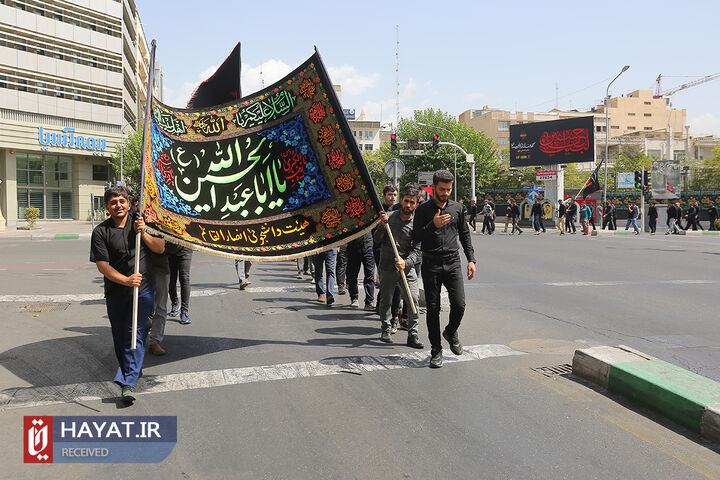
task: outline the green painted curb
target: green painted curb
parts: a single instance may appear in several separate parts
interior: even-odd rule
[[[720,403],[720,383],[660,360],[649,360],[645,361],[621,362],[611,365],[608,378],[608,390],[622,395],[639,403],[696,432],[701,433],[702,418],[707,406]]]
[[[54,237],[55,240],[78,239],[79,239],[79,234],[55,234]]]
[[[614,233],[614,235],[629,235],[634,234],[634,231],[628,230],[627,231],[623,230],[616,230]]]
[[[720,231],[703,231],[702,234],[704,236],[716,236],[720,235]]]

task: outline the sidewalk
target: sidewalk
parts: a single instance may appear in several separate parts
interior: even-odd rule
[[[70,220],[64,221],[40,221],[36,222],[35,228],[31,230],[25,230],[19,229],[15,226],[6,226],[4,231],[0,231],[0,239],[9,238],[21,238],[37,240],[56,240],[69,239],[90,238],[92,230],[91,222],[87,221]],[[18,222],[18,226],[23,227],[27,225],[25,222]]]

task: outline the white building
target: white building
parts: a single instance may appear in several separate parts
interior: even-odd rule
[[[149,52],[134,0],[0,0],[0,181],[0,211],[11,227],[15,225],[27,206],[40,208],[40,219],[88,219],[91,210],[90,193],[96,194],[100,206],[105,187],[113,180],[107,161],[115,151],[115,146],[132,131],[143,118],[148,78]]]

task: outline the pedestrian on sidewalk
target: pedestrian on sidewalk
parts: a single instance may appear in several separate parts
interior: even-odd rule
[[[570,199],[567,207],[566,216],[566,232],[573,234],[577,233],[576,232],[575,219],[577,214],[578,208],[577,204],[574,199]]]
[[[658,214],[655,201],[650,200],[649,204],[648,213],[648,219],[650,231],[651,236],[656,234],[656,226],[657,222]]]
[[[191,292],[190,279],[190,271],[193,251],[190,248],[182,246],[178,246],[175,252],[169,254],[170,277],[169,282],[169,295],[172,305],[171,316],[175,316],[180,315],[179,323],[183,325],[189,325],[191,321],[189,314],[189,301]],[[180,299],[178,299],[177,286],[178,277],[180,285]]]
[[[640,233],[637,222],[640,216],[639,209],[633,200],[631,201],[628,207],[628,217],[625,229],[627,231],[632,224],[636,236]]]
[[[485,198],[482,212],[484,217],[483,220],[483,225],[481,230],[481,234],[485,234],[486,230],[488,235],[492,235],[492,226],[491,224],[493,211],[488,199]]]
[[[113,186],[104,192],[104,205],[111,217],[99,224],[92,232],[90,258],[104,278],[104,290],[107,314],[110,321],[115,353],[119,366],[114,380],[121,388],[121,397],[126,404],[135,401],[134,388],[141,374],[145,351],[145,343],[147,335],[147,321],[154,302],[155,289],[149,252],[160,254],[164,253],[165,243],[163,239],[151,236],[145,230],[144,220],[141,215],[133,219],[129,214],[130,205],[128,191],[122,186]],[[137,348],[131,349],[133,302],[133,288],[138,286],[137,319]],[[135,252],[136,232],[141,232],[140,252]],[[135,255],[139,255],[139,273],[134,273]]]
[[[332,248],[323,252],[314,255],[313,258],[315,274],[314,275],[315,285],[318,302],[325,303],[329,307],[335,303],[334,296],[336,268],[336,264],[338,248]],[[325,273],[325,279],[323,282],[323,273]]]
[[[592,210],[588,203],[584,203],[580,210],[580,216],[581,226],[583,234],[587,236],[590,234],[589,225],[589,220],[592,214]]]
[[[416,208],[413,226],[413,241],[420,242],[422,251],[422,274],[426,300],[426,319],[431,349],[430,368],[441,368],[443,363],[440,324],[440,291],[443,284],[447,290],[450,303],[449,323],[441,334],[448,341],[452,352],[457,355],[464,353],[459,339],[458,332],[465,309],[465,292],[459,252],[458,239],[463,248],[467,261],[467,279],[471,280],[476,274],[475,257],[469,230],[458,204],[449,198],[453,188],[454,176],[448,170],[437,170],[433,176],[434,195],[431,200]]]
[[[491,233],[495,233],[496,224],[495,226],[496,214],[496,208],[491,196],[488,196],[488,201],[491,208],[492,213],[490,219]]]
[[[539,199],[536,199],[532,206],[531,211],[531,216],[536,236],[541,234],[541,227],[542,207]]]
[[[561,198],[558,201],[558,215],[557,222],[556,226],[560,233],[560,235],[565,235],[565,217],[567,209]]]
[[[681,215],[681,212],[677,203],[675,202],[669,202],[667,209],[667,225],[668,229],[666,235],[674,234],[678,234],[679,232],[678,222]]]
[[[607,225],[609,230],[616,230],[615,213],[615,207],[610,200],[607,200],[604,205],[603,211],[602,213],[603,217],[602,224],[603,231]]]
[[[519,236],[522,232],[519,226],[520,212],[519,206],[517,204],[516,200],[512,199],[510,201],[512,206],[511,213],[511,217],[513,225],[512,229],[511,234],[514,234],[517,229],[517,231]]]
[[[412,240],[413,217],[419,197],[419,186],[415,184],[408,184],[404,187],[401,202],[401,208],[388,216],[384,211],[381,215],[381,222],[389,226],[396,244],[400,260],[396,259],[395,254],[384,226],[375,232],[374,239],[381,247],[380,260],[378,264],[378,272],[380,279],[379,311],[382,324],[381,341],[391,344],[393,331],[398,332],[393,323],[394,312],[392,312],[392,294],[398,286],[406,304],[408,301],[407,292],[402,281],[402,272],[405,272],[406,279],[415,307],[419,309],[419,289],[415,267],[421,260],[420,248]],[[408,330],[407,345],[413,348],[421,349],[425,347],[419,339],[417,331],[418,321],[418,314],[408,307],[408,316],[406,322],[406,329]]]
[[[505,224],[504,229],[504,233],[507,233],[508,227],[512,222],[512,204],[510,200],[508,198],[508,202],[506,208]]]
[[[469,211],[469,218],[468,223],[471,228],[472,226],[473,232],[476,232],[476,219],[478,212],[478,207],[475,200],[471,200],[471,205]]]
[[[717,218],[718,211],[717,213],[717,208],[714,203],[711,203],[707,209],[710,224],[709,226],[709,230],[713,231],[717,230],[715,223],[715,222]]]
[[[694,204],[695,220],[695,224],[699,230],[704,231],[704,228],[702,227],[701,220],[701,209],[700,205],[698,201],[695,201]]]
[[[247,286],[251,284],[250,276],[251,266],[251,261],[244,260],[240,260],[236,259],[234,262],[236,273],[238,277],[239,290],[245,290]]]

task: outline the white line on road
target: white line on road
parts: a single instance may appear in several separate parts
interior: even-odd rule
[[[720,283],[720,280],[651,280],[647,281],[602,281],[562,282],[553,282],[545,283],[542,285],[562,287],[585,286],[607,286],[630,285],[659,284],[709,284]]]
[[[234,368],[164,375],[146,376],[139,381],[136,395],[226,386],[269,381],[335,375],[344,373],[361,374],[382,370],[427,367],[429,351],[422,351],[380,356],[362,356],[331,358],[317,361],[297,362],[265,366]],[[118,397],[119,389],[114,383],[108,381],[52,386],[7,389],[0,392],[0,411],[15,409]],[[463,356],[456,356],[445,351],[444,358],[446,364],[525,354],[500,344],[466,346]]]
[[[46,271],[70,271],[74,269],[66,268],[46,268],[41,270]]]
[[[105,296],[101,293],[95,294],[79,294],[57,295],[0,295],[0,302],[45,303],[70,303],[88,301],[103,300]],[[206,289],[193,290],[190,297],[203,297],[227,294],[230,290],[222,288]]]

